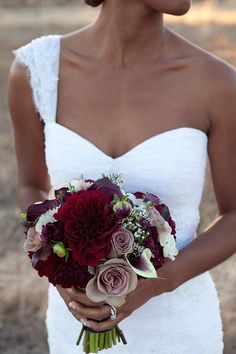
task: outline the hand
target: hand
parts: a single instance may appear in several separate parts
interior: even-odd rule
[[[76,319],[85,324],[88,318],[96,319],[98,320],[102,320],[105,318],[109,317],[110,313],[110,307],[103,302],[95,303],[89,300],[85,292],[81,290],[73,288],[63,288],[59,285],[55,286],[63,299],[69,310],[73,314]],[[76,304],[76,311],[73,310],[73,307],[70,307],[70,304]]]
[[[69,290],[72,300],[69,305],[69,308],[72,314],[85,325],[96,331],[104,331],[112,328],[124,319],[129,316],[137,309],[154,296],[160,295],[162,293],[169,291],[169,282],[165,279],[140,279],[137,288],[131,293],[127,295],[125,304],[117,308],[117,317],[114,321],[110,319],[111,312],[110,310],[110,306],[103,302],[101,303],[94,303],[90,301],[84,292],[73,288]]]
[[[74,317],[85,325],[96,331],[102,331],[107,330],[113,327],[130,315],[150,299],[163,293],[172,291],[176,288],[174,272],[173,262],[166,259],[165,264],[157,271],[159,279],[140,279],[136,289],[131,293],[127,295],[125,304],[117,308],[117,318],[114,320],[110,320],[111,311],[110,310],[110,306],[104,302],[95,303],[89,299],[84,291],[73,288],[65,289],[58,285],[57,284],[57,289],[68,307],[69,311],[73,314]]]

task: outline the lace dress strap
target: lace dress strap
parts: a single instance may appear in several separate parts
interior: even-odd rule
[[[55,121],[57,104],[57,93],[60,51],[60,36],[55,34],[56,35],[48,35],[39,37],[24,45],[14,50],[13,53],[20,63],[27,67],[27,75],[31,87],[34,106],[36,111],[40,114],[40,119],[45,123]]]

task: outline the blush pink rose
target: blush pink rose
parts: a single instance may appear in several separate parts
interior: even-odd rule
[[[138,280],[137,275],[127,262],[121,259],[116,258],[107,261],[102,265],[97,268],[97,272],[96,276],[89,281],[86,288],[86,293],[90,300],[96,302],[104,301],[109,304],[117,307],[122,305],[125,301],[125,296],[134,290],[137,286]]]
[[[133,234],[128,230],[127,229],[123,229],[121,228],[116,232],[112,234],[112,238],[111,243],[112,241],[112,246],[115,258],[132,252],[133,248],[134,238]]]
[[[24,244],[24,249],[28,252],[35,252],[41,248],[43,247],[43,243],[40,237],[40,234],[36,231],[35,226],[29,228],[27,233],[27,237]]]

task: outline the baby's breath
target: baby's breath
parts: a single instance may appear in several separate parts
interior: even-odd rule
[[[111,181],[113,183],[117,185],[118,186],[122,186],[124,182],[123,178],[121,173],[114,171],[109,171],[107,175],[105,174],[102,175],[102,177],[108,177]]]
[[[134,257],[138,257],[136,258],[140,257],[145,248],[145,247],[135,242],[134,241],[133,248],[133,252],[132,252]]]
[[[69,183],[68,187],[70,192],[72,193],[75,192],[75,186],[70,183]]]

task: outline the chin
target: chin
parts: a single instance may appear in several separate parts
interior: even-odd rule
[[[180,16],[185,14],[190,10],[191,6],[191,0],[179,0],[179,5],[177,9],[176,7],[176,13],[173,13],[173,15],[175,15]]]
[[[142,0],[145,2],[149,5],[154,9],[160,12],[172,15],[179,16],[186,14],[189,10],[191,6],[191,0]]]

